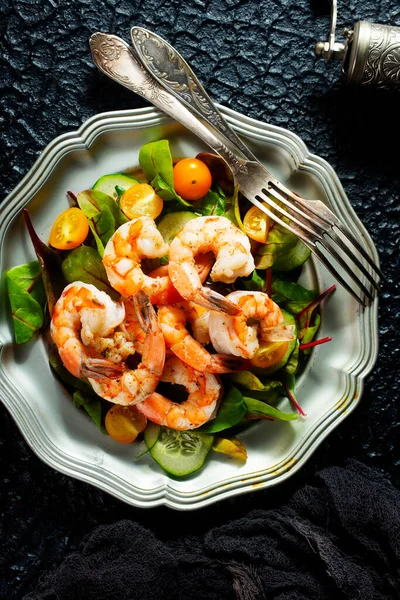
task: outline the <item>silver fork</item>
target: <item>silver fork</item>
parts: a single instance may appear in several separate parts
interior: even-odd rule
[[[297,235],[318,257],[335,277],[359,302],[364,303],[355,293],[323,254],[317,243],[335,258],[338,263],[371,301],[374,297],[354,272],[354,268],[339,255],[337,247],[355,264],[371,284],[373,289],[379,291],[378,283],[347,244],[348,241],[381,279],[382,274],[355,237],[326,205],[318,200],[307,200],[294,193],[273,177],[258,160],[227,122],[208,95],[191,68],[181,55],[165,40],[149,30],[139,27],[131,27],[131,39],[136,53],[147,70],[163,87],[172,93],[222,135],[222,140],[228,138],[244,156],[254,163],[249,166],[248,181],[241,181],[240,174],[235,177],[240,186],[241,193],[266,213],[265,206],[260,206],[260,201],[268,204],[275,212],[268,215]],[[279,217],[290,218],[290,226]]]
[[[357,294],[340,274],[318,245],[322,246],[348,274],[367,298],[373,300],[373,294],[380,286],[347,244],[349,240],[376,273],[381,276],[380,271],[354,237],[332,212],[320,201],[307,201],[288,190],[267,172],[240,140],[240,151],[235,142],[237,136],[224,121],[229,137],[224,134],[202,116],[197,117],[195,113],[185,106],[178,95],[160,85],[153,75],[146,70],[127,44],[116,36],[96,32],[90,39],[90,45],[94,62],[105,74],[143,97],[192,131],[224,159],[233,172],[235,183],[240,185],[240,192],[266,214],[299,237],[310,248],[333,275],[361,304],[365,304],[364,300]],[[368,289],[354,271],[354,266],[358,267],[371,284],[372,288]],[[338,251],[337,247],[345,253],[352,263],[345,261]],[[346,243],[333,231],[335,226]],[[249,152],[252,160],[243,157]]]

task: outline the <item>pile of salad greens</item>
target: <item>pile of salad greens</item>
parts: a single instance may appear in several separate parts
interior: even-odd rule
[[[319,295],[316,290],[305,289],[298,281],[304,264],[311,253],[299,239],[279,224],[270,221],[267,237],[263,243],[251,243],[256,267],[250,276],[239,279],[232,284],[205,282],[226,295],[235,290],[265,291],[282,309],[286,323],[294,325],[295,339],[287,344],[286,353],[267,369],[254,368],[220,376],[224,391],[216,417],[196,430],[177,431],[149,423],[137,439],[144,439],[146,449],[152,457],[172,476],[185,476],[202,467],[210,451],[218,452],[238,461],[246,461],[246,448],[236,436],[257,419],[293,421],[305,414],[296,399],[296,377],[302,370],[313,347],[331,338],[315,339],[320,323],[319,304],[336,286]],[[156,224],[168,244],[189,219],[206,215],[225,216],[245,232],[244,216],[253,207],[240,193],[220,164],[209,155],[204,155],[213,176],[211,189],[199,200],[188,202],[177,193],[174,186],[173,161],[167,139],[143,145],[139,157],[140,167],[130,173],[107,174],[94,183],[93,187],[75,194],[68,191],[69,204],[79,208],[88,220],[89,232],[83,243],[71,250],[57,250],[41,241],[35,233],[26,208],[24,214],[27,226],[38,260],[15,267],[6,272],[6,280],[16,344],[28,343],[38,332],[47,333],[53,308],[65,286],[76,281],[92,284],[115,300],[120,296],[110,285],[102,261],[105,246],[118,227],[129,220],[120,207],[121,198],[127,189],[141,182],[147,182],[164,202],[162,212],[156,219]],[[85,411],[101,431],[106,434],[105,417],[112,404],[95,394],[89,382],[70,375],[61,360],[54,344],[49,350],[50,367],[70,393],[75,407]],[[293,412],[284,412],[277,407],[282,397],[288,398],[293,408]],[[169,398],[179,402],[180,386],[170,386]],[[151,260],[151,268],[168,263],[168,256],[157,261]]]

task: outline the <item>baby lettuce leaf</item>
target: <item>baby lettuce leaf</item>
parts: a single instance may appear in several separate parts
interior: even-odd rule
[[[51,318],[54,306],[67,283],[62,272],[60,255],[41,241],[34,229],[27,208],[23,212],[29,234],[42,271],[42,278],[47,301],[48,311]]]
[[[248,397],[244,397],[243,399],[247,409],[246,419],[254,419],[261,418],[276,419],[286,421],[290,421],[295,420],[299,417],[297,413],[286,413],[278,409],[258,400]]]
[[[151,185],[159,196],[166,201],[176,200],[185,206],[191,207],[191,204],[183,199],[175,192],[173,172],[173,163],[168,140],[158,140],[160,141],[151,142],[141,147],[139,155],[139,163],[146,179]]]
[[[258,249],[255,259],[256,268],[261,269],[266,269],[272,267],[274,271],[289,271],[303,264],[310,257],[310,250],[293,234],[280,224],[274,223],[268,233],[267,242]]]
[[[317,291],[307,289],[297,283],[283,280],[284,279],[274,278],[272,282],[272,299],[279,304],[280,307],[292,314],[297,314],[303,310],[317,295]]]
[[[104,253],[104,248],[110,238],[119,226],[128,221],[113,198],[102,192],[89,189],[79,193],[77,197],[78,205],[88,219],[90,228],[95,239],[98,252],[102,257]]]
[[[299,349],[300,343],[298,339],[297,338],[296,343],[296,344],[289,358],[289,359],[284,368],[285,372],[289,374],[294,374],[297,372],[299,361]]]
[[[286,373],[284,378],[284,382],[283,386],[287,396],[292,403],[300,415],[305,416],[307,415],[299,404],[296,397],[295,387],[296,381],[294,374],[290,373]]]
[[[46,298],[42,278],[42,274],[40,265],[38,261],[33,262],[12,268],[6,274],[6,284],[11,307],[15,340],[18,345],[30,341],[35,333],[43,326],[44,320],[44,313],[43,308],[46,302]]]
[[[231,374],[230,379],[235,383],[248,390],[259,391],[269,391],[277,387],[281,386],[281,383],[277,381],[267,380],[265,384],[255,375],[250,371],[242,371]]]
[[[215,437],[213,443],[212,450],[218,453],[221,453],[230,457],[238,460],[242,462],[245,462],[247,458],[247,452],[246,448],[243,443],[239,440],[235,438],[228,439],[228,438]]]
[[[241,279],[241,287],[246,290],[253,291],[257,291],[266,292],[266,280],[260,276],[256,269],[254,269],[250,278],[245,279],[245,278]]]
[[[246,396],[263,402],[269,404],[274,404],[278,402],[280,398],[284,395],[282,391],[282,385],[279,381],[278,387],[267,390],[260,391],[258,390],[246,390]]]
[[[198,431],[210,433],[218,432],[237,424],[243,418],[246,413],[246,409],[241,392],[232,385],[225,395],[215,418],[200,428]]]
[[[320,324],[321,318],[319,313],[315,313],[312,326],[311,324],[306,328],[299,331],[299,336],[301,336],[301,344],[307,344],[313,340],[319,328]],[[310,353],[311,349],[310,347],[309,349],[302,350],[305,354]]]
[[[219,186],[217,190],[210,189],[208,193],[202,198],[200,210],[204,216],[212,215],[213,216],[222,216],[226,211],[226,198],[225,194]]]
[[[85,283],[92,284],[100,290],[107,292],[113,299],[117,300],[119,296],[115,290],[111,286],[108,280],[104,266],[100,257],[96,250],[88,246],[80,246],[72,251],[64,260],[62,264],[62,270],[65,277],[68,282],[81,281]]]
[[[234,187],[232,198],[231,197],[230,206],[228,210],[222,215],[229,219],[234,225],[240,229],[246,234],[243,224],[240,213],[239,198],[239,187],[238,185]]]
[[[103,424],[103,401],[100,397],[95,394],[84,393],[78,390],[73,393],[73,402],[76,407],[84,409],[89,416],[99,429],[103,433],[107,434],[107,430],[105,428]]]

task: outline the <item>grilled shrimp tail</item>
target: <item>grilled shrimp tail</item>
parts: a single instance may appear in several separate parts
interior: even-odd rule
[[[240,311],[238,305],[226,299],[225,297],[211,289],[207,288],[202,288],[197,290],[195,295],[190,299],[194,302],[210,310],[222,312],[228,315],[237,315]]]

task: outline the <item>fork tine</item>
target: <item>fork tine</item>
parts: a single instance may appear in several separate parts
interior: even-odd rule
[[[269,216],[272,220],[280,224],[298,237],[312,250],[314,249],[315,243],[309,240],[309,238],[305,235],[300,227],[293,226],[286,223],[281,219],[271,210],[265,206],[262,202],[266,202],[273,208],[277,208],[284,214],[282,215],[286,217],[292,221],[291,216],[269,199],[264,199],[263,197],[256,196],[247,198],[263,212]],[[308,228],[306,229],[315,236],[315,232]],[[304,229],[304,225],[298,220],[298,224]]]
[[[380,279],[384,280],[385,282],[385,278],[381,271],[375,264],[365,250],[358,241],[348,229],[344,227],[342,223],[336,218],[335,226],[339,229],[344,236],[349,239],[352,244],[358,251],[366,261],[372,269],[376,272]]]
[[[333,229],[331,230],[327,232],[327,236],[334,240],[341,250],[349,256],[364,275],[372,285],[379,293],[380,287],[379,285],[358,258],[351,251]]]
[[[349,276],[360,289],[368,298],[368,299],[372,301],[374,297],[370,291],[368,290],[360,279],[354,272],[352,269],[333,247],[329,246],[328,248],[325,244],[325,238],[319,241],[326,251],[333,256],[338,263],[346,272]]]
[[[339,260],[340,257],[331,245],[328,248],[326,236],[333,240],[338,246],[355,264],[369,281],[376,290],[380,292],[380,287],[355,254],[345,245],[340,237],[336,233],[333,228],[336,224],[341,225],[341,223],[332,212],[335,221],[327,218],[324,215],[318,214],[313,207],[310,212],[312,212],[317,220],[322,221],[329,224],[329,229],[320,225],[315,220],[314,225],[319,231],[320,238],[324,238],[324,242],[320,241],[328,253],[329,251],[347,272],[354,281],[359,285],[361,290],[369,297],[371,296],[367,290],[354,274],[353,271],[348,269],[346,264],[343,260]],[[277,197],[277,200],[283,202],[288,209],[294,211],[301,216],[309,219],[308,215],[302,211],[274,189],[272,194]],[[368,264],[371,264],[371,260],[366,253],[362,251],[362,256],[366,255],[368,258]],[[345,233],[346,229],[343,227],[339,229],[346,238]],[[348,231],[351,244],[353,235]],[[315,229],[312,233],[317,236],[319,234]],[[286,213],[292,221],[293,219],[289,213]],[[278,205],[277,210],[282,210]],[[295,219],[296,223],[299,223],[298,219]],[[310,227],[306,229],[310,232]],[[302,205],[304,207],[305,201]],[[262,191],[266,194],[265,190]]]
[[[371,258],[352,233],[338,218],[328,207],[324,206],[325,213],[329,213],[329,218],[326,214],[322,214],[315,209],[311,202],[294,194],[288,190],[272,186],[273,195],[276,195],[278,200],[284,203],[286,206],[291,207],[298,213],[302,214],[302,211],[297,208],[293,203],[299,204],[307,212],[312,214],[316,219],[332,228],[336,226],[345,238],[353,245],[363,258],[379,277],[383,282],[385,279],[381,271],[376,265]],[[375,286],[377,285],[375,281],[371,279],[371,275],[364,271],[364,267],[358,261],[357,265],[371,282]],[[290,199],[285,198],[282,194],[286,194]]]
[[[315,223],[317,229],[312,229],[286,211],[280,206],[273,202],[264,190],[255,199],[260,199],[279,212],[290,220],[290,226],[280,219],[262,204],[258,201],[256,205],[264,212],[268,214],[274,220],[278,220],[281,224],[301,238],[312,251],[317,255],[327,268],[340,282],[361,304],[365,306],[365,304],[344,279],[339,274],[323,253],[317,248],[316,243],[312,241],[304,234],[304,230],[312,234],[328,253],[332,255],[340,266],[344,269],[349,276],[367,298],[372,301],[374,297],[360,279],[338,253],[332,245],[328,244],[324,234],[328,234],[332,241],[336,241],[334,235],[331,237],[330,232],[319,225]],[[345,248],[345,252],[352,260],[357,267],[362,263],[353,255],[349,249]],[[287,200],[285,204],[289,209],[293,208]],[[364,274],[365,269],[361,264],[361,270]],[[339,247],[343,250],[343,245],[339,243]],[[293,221],[297,224],[293,227]],[[310,217],[303,215],[307,219]],[[376,289],[376,283],[373,282]],[[297,208],[296,212],[300,212]]]
[[[317,246],[314,251],[314,252],[319,259],[338,282],[358,301],[361,305],[365,307],[365,301],[359,296],[357,294],[332,265],[326,258],[324,254],[320,250]]]

